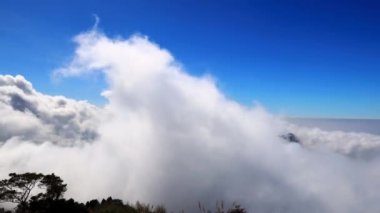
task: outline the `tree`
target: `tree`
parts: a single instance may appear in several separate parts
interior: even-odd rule
[[[48,198],[47,199],[33,200],[32,198],[29,204],[28,208],[26,212],[31,213],[65,213],[69,212],[70,213],[88,213],[86,206],[82,203],[79,203],[72,199],[67,200],[63,199],[59,199],[55,200]]]
[[[32,191],[37,184],[39,188],[47,190],[43,193],[40,193],[37,195],[31,197],[32,202],[34,206],[38,205],[42,203],[53,203],[52,201],[58,201],[62,197],[64,193],[67,189],[67,185],[63,184],[63,180],[59,177],[54,174],[46,175],[34,173],[22,173],[24,174],[9,173],[10,179],[5,179],[0,181],[0,202],[9,202],[18,203],[18,208],[21,212],[25,211],[28,207],[28,202]],[[54,202],[55,205],[60,202]]]
[[[39,181],[43,178],[43,174],[29,173],[19,174],[13,173],[9,174],[10,178],[9,179],[5,179],[0,181],[0,201],[5,202],[9,202],[18,203],[22,205],[26,203],[28,200],[31,192]]]
[[[59,198],[63,197],[64,192],[66,192],[67,188],[67,184],[63,184],[63,180],[59,177],[53,173],[50,175],[45,175],[40,182],[38,186],[41,188],[46,188],[46,192],[44,195],[45,198],[49,198],[55,200],[59,199]]]

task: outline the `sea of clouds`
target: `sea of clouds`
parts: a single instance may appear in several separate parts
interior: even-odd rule
[[[200,201],[211,209],[217,200],[223,200],[228,203],[239,202],[251,212],[380,212],[380,206],[380,135],[356,132],[330,131],[296,125],[269,113],[261,106],[244,106],[224,96],[210,76],[195,77],[187,73],[170,52],[150,41],[147,37],[136,35],[126,38],[111,38],[95,29],[75,36],[77,47],[71,62],[67,65],[54,71],[54,78],[68,78],[102,72],[106,79],[108,86],[102,94],[107,100],[105,107],[98,107],[83,101],[76,101],[69,98],[45,95],[33,89],[33,85],[21,76],[0,75],[0,177],[5,178],[9,172],[29,172],[56,173],[68,183],[67,197],[72,197],[81,201],[111,196],[134,202],[138,200],[155,204],[164,204],[172,211],[183,209],[193,213]],[[300,143],[290,143],[280,136],[289,132],[295,133]]]

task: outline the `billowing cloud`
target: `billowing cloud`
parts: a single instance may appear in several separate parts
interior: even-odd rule
[[[38,92],[33,88],[31,83],[27,81],[21,76],[0,75],[0,143],[11,139],[17,137],[22,140],[40,143],[48,141],[60,145],[69,145],[74,143],[87,142],[93,141],[97,137],[96,128],[97,121],[95,115],[99,111],[96,107],[84,102],[76,101],[60,96],[52,96],[44,95]]]
[[[267,112],[261,106],[245,107],[225,97],[210,77],[194,77],[185,72],[169,52],[141,36],[133,36],[127,39],[113,39],[95,31],[79,34],[75,39],[78,45],[72,63],[55,71],[55,77],[67,77],[100,72],[104,73],[108,86],[103,93],[109,103],[101,110],[102,117],[97,116],[99,109],[82,102],[70,101],[61,97],[44,96],[32,90],[30,84],[20,77],[5,76],[2,82],[19,81],[24,83],[8,83],[13,90],[18,90],[18,97],[5,92],[1,113],[14,112],[6,121],[6,125],[21,119],[28,121],[22,126],[17,128],[12,125],[3,133],[5,142],[0,149],[1,171],[2,176],[12,171],[26,171],[55,172],[69,183],[67,195],[83,200],[110,195],[132,201],[139,200],[154,203],[165,203],[173,212],[183,208],[192,213],[199,200],[212,207],[217,199],[229,202],[238,201],[252,212],[378,212],[380,195],[377,189],[380,185],[380,173],[377,157],[366,160],[351,158],[335,152],[310,149],[296,143],[287,143],[279,136],[291,128],[307,144],[312,144],[308,137],[316,137],[323,141],[328,138],[317,134],[328,134],[321,131],[314,135],[308,130],[292,127]],[[52,119],[56,113],[60,114],[59,99],[65,100],[71,119]],[[74,141],[80,146],[58,146],[53,143],[56,136]],[[69,135],[59,126],[64,123],[77,131]],[[92,143],[78,143],[89,130]],[[34,132],[42,126],[52,126],[43,131]],[[31,143],[41,137],[45,143]],[[33,95],[28,95],[24,88],[31,90]]]

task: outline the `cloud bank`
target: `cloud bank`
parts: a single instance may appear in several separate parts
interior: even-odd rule
[[[349,157],[367,160],[380,157],[380,136],[366,133],[351,132],[335,131],[324,131],[318,128],[307,128],[289,124],[287,128],[289,132],[295,133],[300,140],[303,146],[314,150],[325,151],[333,151],[344,155]]]
[[[70,186],[66,196],[84,200],[103,197],[109,195],[131,201],[140,200],[157,204],[164,203],[173,211],[183,209],[193,212],[199,200],[212,207],[217,199],[229,202],[238,201],[251,212],[380,212],[379,198],[380,172],[377,157],[366,159],[348,157],[345,152],[338,152],[333,148],[324,150],[310,149],[305,145],[313,147],[320,142],[337,143],[339,147],[346,147],[345,141],[359,139],[343,133],[344,137],[329,138],[330,133],[291,126],[265,111],[263,107],[258,106],[246,107],[226,98],[210,77],[195,77],[188,74],[169,52],[142,36],[114,39],[94,30],[76,36],[77,48],[70,64],[55,71],[55,77],[72,77],[99,72],[104,72],[108,86],[102,94],[108,99],[108,104],[101,110],[84,102],[78,102],[61,97],[46,96],[34,91],[30,84],[21,77],[2,76],[0,82],[1,105],[0,113],[6,117],[2,121],[0,157],[0,173],[3,177],[10,172],[34,171],[45,172],[54,172],[62,177]],[[294,131],[303,141],[302,145],[285,142],[279,135],[289,130]],[[62,146],[55,141],[64,141],[72,146]],[[379,138],[368,140],[368,144],[377,143]],[[312,138],[317,138],[318,142],[314,142]]]
[[[0,75],[0,143],[16,137],[22,140],[28,141],[36,143],[48,142],[61,145],[69,145],[76,143],[88,142],[92,141],[97,137],[96,126],[97,123],[95,115],[100,111],[95,107],[85,102],[71,100],[64,97],[55,97],[41,94],[34,89],[31,83],[27,81],[21,76]]]

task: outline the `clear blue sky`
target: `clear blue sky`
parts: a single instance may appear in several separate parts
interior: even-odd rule
[[[201,1],[180,0],[176,1],[131,0],[84,1],[72,0],[0,0],[0,74],[21,74],[31,81],[38,90],[50,94],[61,94],[78,99],[86,99],[98,104],[104,101],[97,95],[105,85],[99,76],[88,79],[67,79],[57,84],[52,83],[50,79],[51,71],[68,61],[75,47],[71,40],[73,36],[92,27],[94,20],[92,14],[96,14],[101,18],[100,27],[109,36],[119,35],[126,37],[136,32],[148,35],[150,39],[172,52],[191,74],[198,75],[209,73],[215,77],[221,90],[230,97],[246,105],[251,105],[253,101],[258,101],[272,112],[304,117],[323,117],[380,118],[380,2],[363,0],[359,1],[310,0],[288,1],[261,0],[241,1],[237,0]]]

